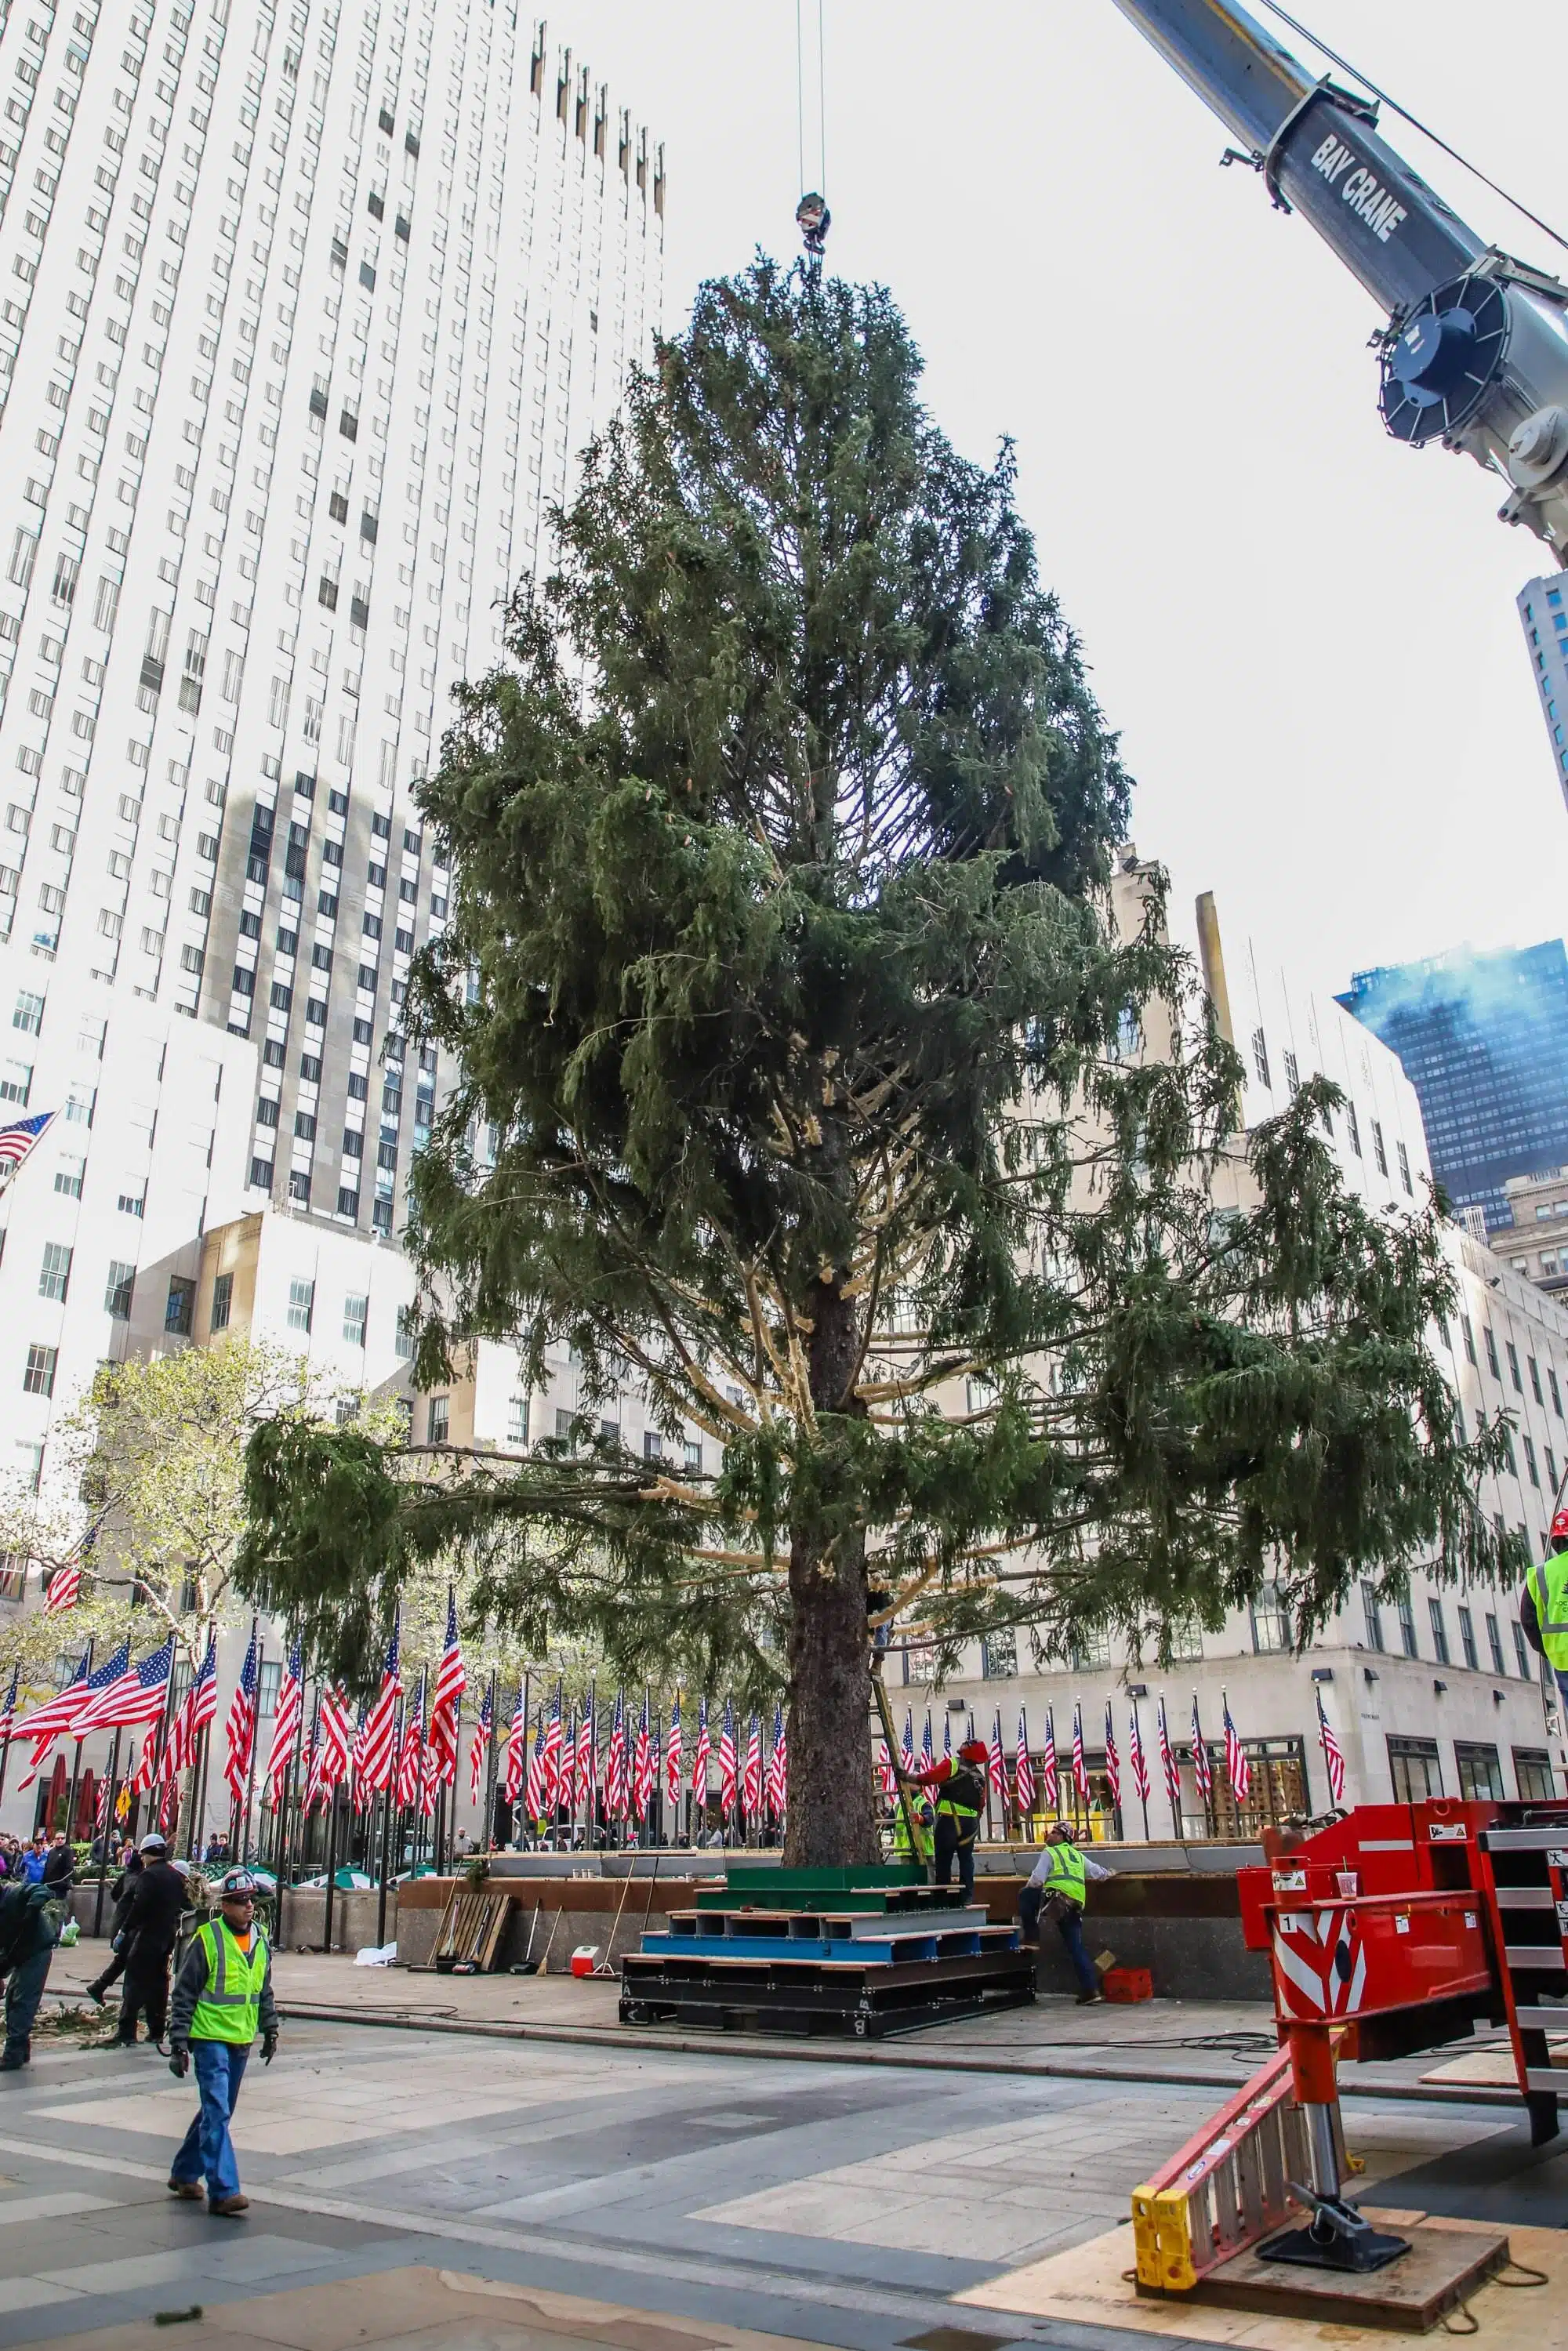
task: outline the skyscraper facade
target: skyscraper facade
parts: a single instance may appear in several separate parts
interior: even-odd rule
[[[1568,802],[1568,606],[1564,600],[1568,588],[1568,573],[1534,578],[1526,584],[1516,600],[1560,789]]]
[[[664,198],[663,156],[572,53],[494,0],[205,0],[11,9],[0,42],[0,935],[43,980],[54,966],[72,993],[137,999],[249,1040],[257,1062],[245,1193],[386,1233],[438,1076],[402,1050],[401,1016],[410,955],[445,916],[448,878],[409,798],[438,751],[455,682],[486,672],[501,653],[504,600],[547,556],[545,518],[582,445],[612,412],[658,319]],[[54,1022],[37,1039],[33,1099],[64,1097],[72,1069],[53,1070]]]
[[[1362,971],[1337,1001],[1396,1051],[1419,1098],[1433,1170],[1457,1207],[1479,1207],[1491,1231],[1511,1222],[1505,1185],[1510,1176],[1541,1174],[1568,1163],[1568,952],[1559,939],[1524,949],[1479,954],[1464,951],[1418,963]]]

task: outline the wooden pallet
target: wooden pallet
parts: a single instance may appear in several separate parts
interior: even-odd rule
[[[740,1952],[732,1958],[653,1952],[628,1954],[622,1961],[621,2021],[631,2025],[668,2022],[735,2032],[873,2038],[1034,2001],[1036,1960],[1031,1951],[991,1948],[972,1955],[892,1964],[855,1958],[768,1959]]]
[[[932,1935],[977,1930],[989,1926],[989,1915],[984,1907],[955,1900],[913,1908],[856,1910],[841,1907],[793,1908],[708,1904],[699,1908],[670,1910],[666,1932],[707,1938],[781,1939],[799,1938],[807,1942],[868,1939],[880,1940],[908,1934]]]
[[[512,1906],[507,1896],[456,1885],[447,1897],[434,1947],[433,1962],[438,1970],[489,1971],[494,1970]]]

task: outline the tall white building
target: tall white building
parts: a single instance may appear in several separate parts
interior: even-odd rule
[[[1538,695],[1540,699],[1559,786],[1568,802],[1568,606],[1564,601],[1568,574],[1559,573],[1530,580],[1516,599]]]
[[[437,756],[454,682],[486,672],[501,653],[503,601],[541,562],[544,511],[568,491],[572,457],[613,409],[658,318],[663,158],[585,65],[494,0],[217,0],[61,7],[12,7],[0,36],[0,933],[47,968],[67,964],[98,987],[208,1020],[259,1049],[248,1191],[384,1233],[435,1091],[435,1071],[403,1054],[399,1016],[411,952],[445,915],[447,877],[412,809],[409,786]],[[45,1031],[37,1100],[60,1092]]]

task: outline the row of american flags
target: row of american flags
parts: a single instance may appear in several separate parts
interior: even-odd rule
[[[1064,1766],[1058,1754],[1052,1708],[1047,1708],[1038,1773],[1024,1708],[1019,1707],[1016,1744],[1009,1759],[1005,1748],[1000,1708],[995,1709],[988,1752],[988,1789],[1005,1816],[1009,1805],[1020,1822],[1039,1809],[1057,1813],[1062,1803]],[[1246,1806],[1251,1792],[1251,1763],[1225,1696],[1222,1699],[1225,1771],[1237,1805]],[[1182,1818],[1180,1759],[1170,1735],[1164,1696],[1156,1703],[1156,1733],[1164,1788],[1178,1834]],[[1201,1805],[1207,1813],[1215,1786],[1212,1755],[1202,1728],[1197,1693],[1191,1706],[1189,1760]],[[1333,1802],[1342,1802],[1346,1776],[1343,1749],[1323,1708],[1321,1687],[1314,1683],[1319,1730]],[[1146,1807],[1152,1784],[1136,1699],[1128,1708],[1127,1764],[1132,1790]],[[1084,1804],[1092,1793],[1081,1700],[1074,1705],[1070,1755],[1065,1766],[1068,1784]],[[1103,1770],[1115,1806],[1123,1804],[1124,1774],[1112,1700],[1105,1705]],[[897,1761],[906,1774],[917,1769],[912,1709],[906,1710]],[[930,1768],[936,1761],[931,1714],[927,1708],[917,1768]],[[878,1767],[885,1793],[894,1794],[898,1781],[884,1739]],[[951,1758],[951,1716],[944,1719],[943,1755]],[[972,1716],[967,1736],[975,1737]]]

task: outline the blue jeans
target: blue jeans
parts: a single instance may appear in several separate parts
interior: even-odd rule
[[[209,2201],[225,2199],[239,2192],[239,2177],[229,2129],[250,2053],[250,2045],[196,2040],[190,2044],[200,2100],[199,2109],[171,2167],[171,2179],[188,2184],[205,2179]]]
[[[1059,1903],[1056,1907],[1056,1925],[1082,1992],[1098,1991],[1098,1978],[1087,1956],[1082,1932],[1082,1913],[1074,1903]],[[1019,1918],[1025,1938],[1038,1943],[1043,1896],[1042,1890],[1026,1884],[1019,1891]]]
[[[50,1946],[14,1967],[6,1981],[5,2000],[5,2053],[18,2062],[26,2062],[30,2055],[30,2035],[52,1959],[54,1946]]]

